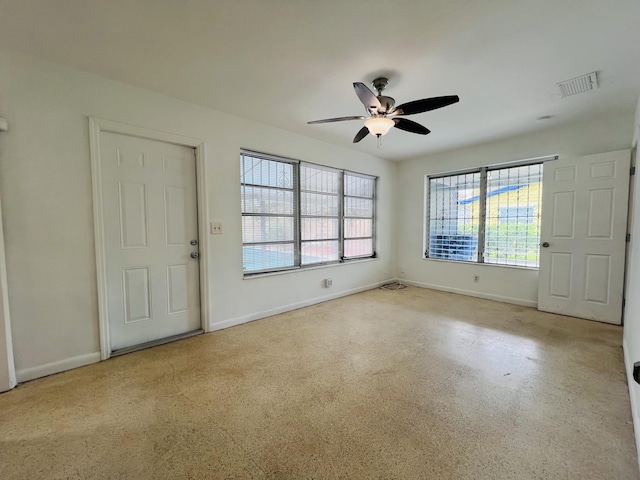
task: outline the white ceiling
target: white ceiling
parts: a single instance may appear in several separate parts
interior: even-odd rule
[[[571,121],[633,112],[640,92],[640,2],[634,0],[185,0],[0,0],[0,46],[37,56],[298,133],[388,159],[399,160],[528,132]],[[380,150],[371,135],[355,146],[351,139],[361,127],[360,121],[307,126],[307,120],[363,114],[364,110],[352,89],[353,81],[369,82],[381,73],[389,76],[391,82],[385,93],[400,103],[426,97],[456,94],[462,98],[459,104],[410,117],[433,130],[429,136],[421,136],[394,129],[383,138]],[[561,100],[555,83],[597,70],[601,89]],[[552,120],[536,123],[536,118],[552,114]]]

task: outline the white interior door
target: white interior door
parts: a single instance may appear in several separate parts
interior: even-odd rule
[[[617,324],[621,324],[630,160],[630,151],[619,151],[547,162],[544,166],[538,309],[545,311]]]
[[[100,136],[100,163],[106,266],[108,323],[111,349],[116,350],[200,329],[199,262],[190,255],[198,253],[198,240],[195,153],[191,148],[118,134],[102,132]]]

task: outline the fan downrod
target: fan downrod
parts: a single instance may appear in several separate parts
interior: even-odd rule
[[[381,94],[388,84],[388,78],[384,77],[378,77],[372,81],[372,85],[377,92],[377,98],[380,103],[381,107],[378,108],[376,113],[380,115],[384,115],[389,114],[393,111],[395,104],[395,99]]]
[[[384,77],[378,77],[372,81],[372,85],[377,92],[378,92],[378,96],[381,96],[384,90],[388,84],[388,78]]]

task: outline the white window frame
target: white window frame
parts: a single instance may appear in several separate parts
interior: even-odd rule
[[[471,169],[434,174],[425,175],[424,228],[424,237],[423,242],[424,248],[423,255],[423,259],[448,262],[476,264],[516,268],[532,269],[537,270],[540,266],[527,266],[504,263],[495,263],[485,262],[484,255],[485,244],[486,222],[487,178],[487,172],[490,171],[539,164],[544,164],[544,162],[558,159],[558,155],[551,155],[531,159],[504,163],[478,167]],[[430,205],[431,201],[430,180],[434,179],[473,173],[480,173],[479,211],[478,248],[476,260],[464,260],[440,258],[433,258],[429,256],[430,242]]]
[[[278,163],[291,165],[292,170],[291,187],[264,186],[256,184],[244,184],[241,177],[241,188],[245,186],[263,188],[277,190],[290,190],[292,193],[292,215],[280,215],[262,212],[258,214],[247,212],[241,210],[242,218],[249,217],[288,217],[292,218],[293,226],[293,239],[284,241],[258,242],[244,242],[244,238],[242,239],[243,253],[243,271],[244,269],[244,247],[256,245],[292,245],[294,254],[293,265],[284,266],[280,266],[275,269],[253,270],[249,272],[244,272],[245,276],[254,273],[266,273],[274,271],[280,271],[297,269],[300,262],[299,237],[300,233],[299,198],[299,185],[296,184],[299,178],[298,170],[300,161],[264,154],[257,154],[253,152],[245,151],[241,151],[240,160],[240,166],[243,167],[243,158],[245,155],[249,157]],[[241,231],[244,237],[244,224]]]
[[[300,162],[300,167],[307,166],[313,169],[338,174],[338,178],[337,193],[334,194],[326,192],[311,190],[303,190],[302,186],[301,167],[298,171],[299,178],[298,185],[298,194],[299,198],[298,211],[300,219],[300,237],[299,242],[300,250],[300,267],[306,267],[337,263],[343,258],[343,238],[344,227],[342,197],[343,199],[343,183],[344,171],[335,168],[314,164],[307,162]],[[336,218],[338,225],[337,237],[330,239],[303,239],[302,222],[303,218],[313,218],[317,219],[322,218],[327,219]],[[338,258],[335,260],[303,263],[303,244],[307,244],[323,241],[333,241],[338,243]],[[318,195],[333,196],[337,197],[337,210],[336,215],[329,215],[309,214],[303,215],[303,193],[307,193],[313,195]]]
[[[343,260],[350,260],[362,258],[376,258],[375,246],[376,242],[376,215],[377,177],[369,175],[348,171],[343,171],[341,190],[341,233],[341,253]],[[345,184],[344,179],[345,175],[356,177],[360,177],[373,180],[372,205],[372,212],[371,217],[355,216],[347,216],[345,212],[345,202],[346,198],[355,198],[366,199],[370,198],[353,195],[345,195]],[[349,219],[368,219],[370,218],[372,222],[371,237],[353,237],[345,238],[345,221]],[[372,246],[372,255],[367,255],[348,257],[344,256],[344,246],[345,240],[365,240],[371,238]]]
[[[272,273],[298,271],[321,266],[342,264],[348,262],[373,258],[377,258],[376,245],[376,232],[377,176],[288,158],[245,149],[240,150],[240,159],[241,165],[243,156],[248,156],[271,161],[291,164],[293,168],[293,180],[294,256],[294,266],[268,268],[259,270],[243,271],[243,277],[248,278]],[[340,175],[338,196],[339,214],[339,258],[334,261],[321,262],[302,264],[301,251],[302,242],[301,227],[301,198],[300,165],[308,165],[314,168],[336,172]],[[348,257],[344,256],[345,207],[344,177],[347,174],[373,180],[372,213],[372,236],[363,238],[371,238],[372,248],[372,255]],[[242,216],[252,216],[256,215],[241,211]],[[241,246],[250,245],[256,242],[243,242]],[[241,188],[244,184],[241,177],[240,182]]]

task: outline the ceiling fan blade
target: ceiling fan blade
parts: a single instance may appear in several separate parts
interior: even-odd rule
[[[369,134],[369,131],[367,127],[365,126],[366,127],[362,127],[356,135],[353,140],[353,143],[356,143],[360,141],[364,138]]]
[[[433,110],[440,108],[459,102],[459,98],[456,94],[451,96],[447,96],[435,97],[408,102],[398,106],[392,113],[392,115],[411,115]]]
[[[377,113],[378,109],[382,110],[382,106],[376,95],[364,84],[360,82],[354,82],[353,84],[356,94],[367,110],[371,112]]]
[[[406,119],[398,118],[394,119],[395,124],[394,127],[402,130],[417,134],[426,135],[430,133],[430,130],[423,126],[413,121]]]
[[[310,124],[327,123],[344,121],[355,120],[362,120],[368,117],[360,116],[350,116],[348,117],[339,117],[319,120],[306,122],[308,123],[306,124]]]

